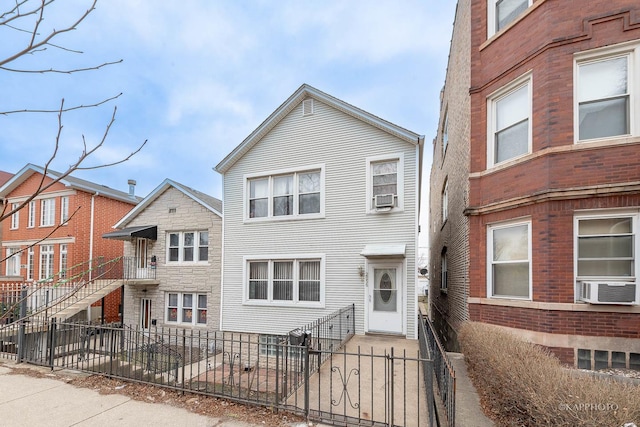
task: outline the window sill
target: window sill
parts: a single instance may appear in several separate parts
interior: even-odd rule
[[[264,301],[245,300],[242,305],[249,306],[272,307],[295,308],[300,308],[321,309],[325,308],[324,303],[312,303],[292,302],[288,303],[286,302]]]
[[[497,306],[543,310],[564,311],[591,312],[640,313],[640,305],[597,305],[582,303],[558,303],[527,300],[506,299],[500,298],[468,297],[467,304],[473,304]]]
[[[195,266],[204,267],[212,265],[207,261],[170,261],[164,264],[164,266],[168,267],[173,267],[188,266],[192,267]]]
[[[387,215],[400,213],[404,212],[404,209],[400,207],[395,207],[388,210],[381,210],[371,209],[367,211],[367,215]]]
[[[280,222],[308,220],[319,219],[324,219],[325,217],[324,213],[320,213],[318,214],[287,215],[267,217],[251,218],[244,218],[243,222],[248,224],[249,223],[263,223]]]

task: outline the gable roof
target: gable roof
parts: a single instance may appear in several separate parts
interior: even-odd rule
[[[169,188],[172,187],[183,193],[185,195],[220,217],[222,217],[222,201],[216,198],[176,182],[170,179],[166,179],[150,193],[134,208],[130,211],[119,221],[115,224],[113,228],[121,228],[125,226]]]
[[[13,174],[8,172],[2,171],[0,169],[0,187],[6,183],[12,176],[13,178]]]
[[[136,204],[143,198],[134,196],[130,196],[129,193],[113,189],[107,186],[98,184],[85,180],[74,177],[69,175],[59,181],[63,185],[69,188],[75,189],[91,193],[99,193],[101,196],[133,204]],[[5,197],[36,172],[44,176],[45,172],[43,167],[31,164],[27,164],[3,185],[0,188],[0,197]],[[53,179],[60,177],[62,173],[48,169],[45,174]]]
[[[422,147],[424,137],[380,118],[334,97],[304,83],[300,88],[296,91],[241,143],[216,166],[213,170],[223,174],[257,143],[303,100],[309,97],[315,99],[393,135],[411,144]]]

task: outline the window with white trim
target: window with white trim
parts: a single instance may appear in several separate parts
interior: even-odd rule
[[[69,198],[68,196],[65,196],[61,197],[61,224],[65,224],[66,226],[66,221],[68,220],[69,214]]]
[[[446,292],[448,291],[448,262],[447,249],[448,248],[444,247],[441,253],[441,280],[440,287],[441,291]]]
[[[576,280],[593,279],[599,280],[606,279],[613,281],[635,281],[637,262],[636,257],[638,242],[636,237],[639,215],[637,211],[632,213],[588,214],[576,216],[575,225]]]
[[[31,246],[27,249],[27,280],[33,280],[34,278],[34,263],[35,255],[34,248],[35,247]]]
[[[637,105],[639,77],[633,73],[638,64],[634,63],[637,59],[637,48],[628,48],[624,50],[618,49],[604,58],[600,52],[597,56],[580,54],[576,62],[575,102],[576,116],[576,141],[582,141],[633,135],[639,121],[635,117]]]
[[[371,157],[367,158],[367,211],[371,213],[392,211],[396,209],[402,210],[404,207],[404,157],[401,153],[396,155]]]
[[[36,219],[36,202],[33,200],[29,202],[28,207],[28,223],[27,228],[31,228],[35,227]]]
[[[41,199],[41,219],[40,226],[53,226],[55,222],[55,198],[51,198],[47,199]]]
[[[207,317],[207,295],[195,293],[176,293],[168,292],[166,298],[166,322],[170,323],[194,325],[206,325]]]
[[[442,210],[441,215],[442,213],[442,222],[444,223],[448,217],[448,179],[445,179],[445,184],[444,184],[441,196]]]
[[[67,244],[60,244],[60,255],[59,278],[62,279],[66,279],[67,277],[68,259],[68,248]]]
[[[19,247],[6,247],[6,276],[20,276],[21,252]]]
[[[247,200],[246,215],[247,219],[269,218],[273,219],[300,218],[322,215],[324,202],[323,197],[324,180],[322,168],[318,169],[284,172],[254,177],[247,177],[246,181],[247,191]]]
[[[39,276],[39,280],[52,280],[54,272],[54,245],[40,245],[40,257]]]
[[[488,293],[489,297],[500,297],[530,299],[531,295],[531,221],[502,224],[495,224],[488,227],[487,251],[488,259],[487,265]]]
[[[445,113],[442,128],[442,155],[444,159],[448,144],[448,107],[446,111],[445,109]]]
[[[18,203],[12,203],[11,206],[11,210],[15,212],[11,215],[11,220],[10,229],[18,229],[19,227],[19,210],[17,210],[20,204]]]
[[[204,262],[208,261],[208,231],[186,231],[182,232],[168,232],[167,259],[169,263],[175,263]]]
[[[487,145],[488,151],[488,167],[531,153],[531,76],[525,76],[497,92],[488,99],[488,141]]]
[[[323,275],[323,259],[260,259],[247,261],[246,270],[247,283],[246,300],[250,302],[284,304],[308,304],[315,305],[322,303],[324,290]]]
[[[504,28],[514,21],[533,4],[533,0],[487,0],[488,22],[488,27],[487,29],[488,37],[490,37]]]

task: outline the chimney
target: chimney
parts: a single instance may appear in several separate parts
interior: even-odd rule
[[[132,179],[130,179],[128,180],[129,190],[129,196],[133,198],[134,196],[135,198],[135,191],[136,181]]]

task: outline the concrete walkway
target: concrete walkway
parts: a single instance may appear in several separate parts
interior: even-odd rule
[[[453,366],[456,376],[456,404],[455,425],[462,427],[490,427],[495,425],[484,413],[481,408],[479,397],[467,373],[466,364],[464,360],[464,355],[460,353],[454,353],[448,352],[447,354]]]
[[[102,395],[93,390],[75,387],[59,380],[10,374],[11,368],[0,365],[0,410],[2,425],[40,427],[38,426],[57,427],[83,426],[91,427],[137,426],[172,427],[185,426],[194,427],[250,427],[254,425],[234,420],[226,420],[198,415],[184,409],[158,403],[147,403],[133,400],[126,396],[117,394]]]

